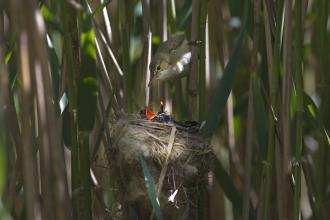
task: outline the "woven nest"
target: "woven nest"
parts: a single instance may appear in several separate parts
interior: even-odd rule
[[[139,219],[150,219],[152,208],[145,185],[144,177],[139,160],[140,155],[143,155],[147,163],[155,185],[156,192],[161,185],[158,196],[164,219],[194,219],[196,216],[196,205],[199,194],[198,188],[202,185],[207,186],[207,176],[213,156],[211,147],[202,137],[198,132],[192,133],[172,128],[175,126],[165,123],[153,122],[149,120],[142,119],[137,116],[125,115],[118,118],[113,124],[111,131],[111,138],[113,142],[109,149],[109,161],[118,178],[118,186],[121,196],[121,201],[124,207],[134,211],[139,217]]]

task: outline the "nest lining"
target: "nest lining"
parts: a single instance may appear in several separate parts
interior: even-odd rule
[[[169,136],[173,125],[155,122],[149,120],[141,119],[136,116],[132,116],[122,117],[118,120],[114,122],[112,130],[112,136],[114,141],[113,146],[115,149],[119,150],[120,154],[127,163],[133,163],[138,160],[138,156],[142,153],[144,157],[155,159],[161,164],[165,161],[168,151],[166,150],[169,140]],[[188,155],[189,157],[207,154],[211,152],[210,146],[203,139],[200,135],[179,130],[176,132],[174,144],[171,154],[169,157],[169,162],[177,161],[179,158],[186,160]]]

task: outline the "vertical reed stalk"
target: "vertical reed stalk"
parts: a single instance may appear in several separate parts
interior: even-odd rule
[[[329,49],[329,34],[328,27],[329,19],[328,21],[329,13],[329,4],[330,4],[328,0],[320,0],[315,2],[317,11],[317,26],[318,46],[317,44],[318,50],[319,61],[320,67],[320,74],[321,78],[320,93],[322,97],[322,102],[320,107],[321,113],[321,117],[323,118],[325,125],[328,130],[330,129],[330,118],[329,114],[330,104],[330,96],[329,98],[330,90],[330,81],[329,70],[330,66],[329,61],[330,56],[328,51]]]
[[[161,19],[161,39],[162,41],[166,41],[168,38],[168,13],[167,0],[162,0],[161,7],[161,16],[162,14],[160,21]]]
[[[81,184],[82,194],[83,198],[80,198],[78,207],[78,219],[83,219],[85,220],[92,219],[92,205],[91,190],[92,184],[90,174],[90,162],[89,141],[89,135],[87,132],[83,132],[79,131],[79,173],[81,176]]]
[[[274,76],[277,84],[277,80],[281,73],[280,74],[281,68],[281,60],[283,31],[284,11],[284,0],[279,0],[276,5],[278,9],[276,15],[276,27],[275,36],[274,55],[273,60],[274,64],[273,68],[275,76]],[[285,209],[283,201],[285,196],[283,191],[282,190],[282,166],[283,164],[280,150],[278,141],[277,139],[275,144],[276,146],[275,152],[276,160],[275,164],[276,174],[277,200],[277,202],[279,218],[284,218],[284,209]],[[275,106],[274,110],[277,115],[278,110],[278,106]]]
[[[274,48],[272,42],[272,33],[271,31],[273,20],[271,16],[270,6],[271,2],[263,0],[264,21],[265,25],[266,46],[267,56],[268,71],[269,89],[269,98],[270,102],[268,108],[268,142],[267,157],[267,161],[264,165],[265,179],[265,197],[263,209],[263,218],[266,219],[270,218],[271,204],[271,194],[273,174],[274,156],[274,151],[276,144],[275,138],[276,134],[275,132],[278,120],[277,116],[278,108],[278,79],[280,71],[281,46],[282,38],[282,28],[283,20],[282,22],[283,10],[283,0],[278,0],[277,5],[276,25],[275,38],[275,43]],[[281,204],[279,204],[279,213],[282,213]],[[278,198],[282,198],[281,192],[278,192]],[[277,178],[277,185],[279,185],[279,181]]]
[[[7,151],[8,179],[8,183],[3,195],[3,204],[9,209],[15,206],[16,198],[18,194],[17,189],[21,188],[22,182],[22,176],[21,167],[22,155],[21,132],[19,128],[18,119],[15,108],[14,103],[14,98],[11,90],[10,81],[10,75],[8,71],[8,68],[5,63],[5,58],[6,48],[5,44],[4,9],[4,2],[1,2],[0,5],[0,84],[2,96],[2,101],[3,111],[4,117],[2,121],[6,123],[2,123],[7,129],[4,135],[8,138],[3,143],[10,146],[5,147]],[[13,143],[11,143],[8,137],[12,137]]]
[[[190,68],[191,68],[188,78],[188,102],[189,110],[188,108],[190,119],[193,120],[197,120],[198,118],[198,108],[197,110],[198,104],[198,70],[199,63],[198,60],[198,48],[193,46],[192,51],[191,64]],[[191,41],[197,41],[199,37],[199,30],[200,25],[199,21],[200,7],[200,0],[192,0],[192,14],[191,35]]]
[[[185,115],[186,109],[184,103],[184,95],[182,89],[182,80],[176,80],[174,85],[175,89],[174,93],[172,93],[173,101],[173,107],[175,108],[176,116],[179,119],[183,118],[186,114]],[[175,34],[177,30],[176,23],[176,10],[175,1],[173,0],[168,0],[167,3],[168,22],[169,34]]]
[[[273,113],[269,109],[268,118],[268,140],[267,157],[267,161],[264,165],[263,170],[264,168],[265,182],[265,195],[263,207],[263,219],[269,219],[270,217],[271,199],[272,177],[274,150],[275,138],[274,140],[275,132],[275,125]],[[268,75],[269,85],[270,91],[269,96],[270,94],[270,100],[271,104],[270,108],[272,108],[276,105],[276,101],[275,97],[277,92],[277,82],[276,78],[273,73],[273,55],[271,39],[270,22],[269,12],[266,1],[263,0],[264,22],[265,27],[266,45],[267,53]]]
[[[151,78],[150,74],[149,65],[151,60],[152,42],[152,37],[150,21],[151,18],[150,13],[150,1],[148,0],[144,0],[142,1],[143,19],[143,36],[144,41],[143,58],[143,70],[142,72],[146,75],[145,90],[146,97],[145,100],[145,105],[148,106],[150,101],[150,90],[149,83]]]
[[[251,70],[249,90],[248,107],[248,112],[246,134],[245,164],[244,183],[243,205],[242,218],[244,220],[249,220],[250,204],[251,185],[252,163],[252,152],[253,150],[252,145],[253,137],[254,119],[253,96],[253,87],[252,89],[253,78],[256,74],[257,66],[258,62],[257,58],[259,46],[259,36],[260,14],[260,0],[253,1],[254,23],[253,24],[253,45],[251,61]]]
[[[63,61],[66,65],[64,70],[67,77],[68,94],[69,104],[70,125],[71,141],[71,171],[72,177],[71,176],[72,185],[71,183],[72,199],[72,219],[78,219],[78,194],[81,182],[79,172],[79,159],[78,136],[77,107],[77,87],[79,64],[80,62],[78,37],[77,18],[77,12],[73,8],[69,7],[68,3],[63,0],[61,3],[61,15],[63,23],[62,22],[63,28],[66,33],[70,33],[69,35],[65,35],[63,39]],[[72,16],[67,16],[70,14]]]
[[[175,97],[172,91],[173,84],[163,83],[162,83],[158,85],[160,90],[159,92],[161,100],[159,101],[165,101],[165,110],[171,113],[173,112],[173,97]],[[161,42],[167,41],[168,37],[168,11],[167,0],[162,0],[161,7],[161,20],[160,18],[161,25],[160,23],[161,31]],[[177,83],[180,83],[180,80],[176,80],[175,85],[177,85]],[[182,97],[182,95],[177,95],[178,97]],[[174,22],[171,24],[175,25],[175,23]],[[174,27],[171,29],[175,29],[175,26]],[[169,4],[171,3],[170,1]],[[175,6],[174,9],[175,11]]]
[[[209,13],[207,12],[208,6],[208,0],[202,0],[200,3],[199,27],[199,35],[200,41],[203,43],[198,47],[200,47],[199,58],[200,59],[199,66],[198,93],[198,101],[199,107],[198,105],[199,115],[199,120],[204,120],[205,116],[206,106],[206,78],[205,74],[206,62],[206,50],[205,52],[207,42],[205,42],[209,40],[206,37],[206,27],[208,24],[207,14]]]
[[[130,28],[131,11],[130,8],[130,1],[126,0],[121,0],[119,1],[118,2],[118,6],[119,14],[118,12],[119,20],[119,24],[121,41],[123,53],[122,54],[122,64],[124,75],[123,80],[124,92],[126,100],[125,104],[127,112],[132,112],[133,108],[132,89],[133,81],[133,77],[132,73],[130,55],[129,51],[130,45],[130,35],[131,37]]]
[[[168,103],[166,108],[168,111],[172,112],[173,108],[175,113],[175,117],[179,119],[182,118],[183,112],[184,111],[183,106],[183,102],[182,85],[181,80],[175,80],[174,84],[166,84],[165,87],[166,102]],[[168,29],[168,36],[166,37],[170,37],[171,35],[175,35],[177,29],[176,24],[176,9],[175,2],[176,1],[172,0],[167,1],[167,0],[163,2],[163,7],[166,7],[166,9],[167,10],[163,10],[163,15],[166,11],[166,29]],[[165,28],[165,17],[164,15],[163,21],[163,28]],[[172,98],[169,100],[167,100],[167,96],[168,97]],[[169,103],[172,106],[168,106]]]
[[[168,5],[168,10],[167,8],[168,16],[168,21],[169,25],[170,33],[175,33],[176,29],[176,11],[175,0],[169,0],[167,1]]]
[[[102,11],[103,15],[104,22],[106,30],[106,34],[108,42],[112,43],[113,37],[113,32],[112,30],[108,12],[107,7],[104,7]],[[106,1],[104,0],[100,0],[100,3],[102,4]]]
[[[41,211],[39,206],[38,197],[39,185],[38,180],[39,178],[37,170],[37,158],[35,153],[35,149],[33,137],[35,137],[33,124],[35,120],[34,117],[32,97],[31,79],[31,75],[29,63],[29,50],[27,33],[23,30],[19,35],[20,64],[21,70],[20,69],[21,76],[22,88],[20,93],[22,106],[21,107],[21,118],[24,118],[21,125],[22,133],[23,152],[22,159],[23,182],[24,188],[25,200],[27,212],[27,219],[32,220],[40,218]]]
[[[15,160],[6,148],[8,141],[5,140],[9,137],[9,131],[4,129],[7,124],[8,126],[8,120],[9,119],[5,120],[6,116],[9,116],[6,110],[6,105],[7,107],[6,101],[8,101],[9,95],[9,84],[8,73],[5,65],[4,58],[5,53],[4,42],[3,35],[4,37],[4,21],[3,4],[4,3],[0,2],[0,121],[5,123],[0,123],[0,196],[1,200],[5,203],[4,198],[5,183],[6,177],[10,167],[14,167],[10,163],[14,164]]]
[[[283,65],[282,88],[282,100],[281,111],[282,115],[281,119],[283,147],[282,164],[280,179],[281,186],[281,190],[283,197],[282,205],[283,209],[283,215],[281,218],[285,219],[289,219],[289,205],[291,200],[289,192],[289,161],[291,149],[291,129],[290,106],[291,89],[292,75],[292,48],[293,50],[292,43],[292,0],[285,0],[284,7],[285,7],[284,26],[283,52]]]
[[[330,96],[329,98],[330,90],[329,61],[329,49],[327,27],[329,8],[328,9],[329,1],[327,0],[320,0],[315,2],[314,2],[316,9],[316,22],[317,30],[316,28],[317,52],[317,56],[319,63],[319,67],[314,71],[319,72],[320,77],[319,86],[319,92],[321,96],[320,115],[321,119],[324,123],[329,132],[330,126],[330,118],[329,114],[330,106]],[[316,206],[318,214],[324,218],[327,210],[322,207],[325,196],[326,187],[327,179],[326,163],[329,159],[329,149],[325,146],[329,145],[321,138],[318,138],[319,143],[319,147],[315,156],[315,196]]]
[[[206,105],[206,75],[205,77],[206,69],[206,44],[208,44],[206,36],[206,28],[208,24],[208,0],[201,0],[199,4],[200,5],[199,18],[199,35],[196,35],[197,39],[191,39],[194,40],[199,40],[203,43],[198,47],[199,51],[198,55],[199,61],[199,71],[197,71],[198,76],[196,78],[196,82],[195,82],[198,87],[198,94],[197,98],[198,102],[198,106],[196,106],[196,110],[198,115],[198,119],[201,121],[205,119]],[[205,183],[200,184],[200,190],[201,192],[199,196],[199,219],[209,219],[209,195],[207,189],[207,187]],[[192,53],[192,58],[196,55]],[[190,68],[194,68],[192,64]],[[194,52],[195,47],[192,51]],[[194,60],[191,61],[194,62]]]
[[[296,136],[295,145],[295,163],[293,167],[294,180],[295,180],[294,190],[293,219],[298,220],[300,219],[300,212],[301,190],[301,178],[302,166],[301,162],[302,156],[302,149],[303,127],[303,66],[303,34],[302,36],[303,30],[302,3],[301,1],[296,1],[295,4],[295,40],[295,78],[296,98],[297,102],[296,117],[296,131],[295,138]]]
[[[252,79],[253,75],[251,75],[250,78],[249,94],[248,105],[248,112],[246,132],[245,161],[244,185],[243,202],[242,219],[245,220],[249,220],[250,204],[251,187],[252,161],[252,155],[253,147],[252,149],[253,133],[254,122],[253,109],[254,111],[253,104]]]

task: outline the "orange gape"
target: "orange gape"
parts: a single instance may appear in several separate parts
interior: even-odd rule
[[[152,110],[150,106],[147,106],[145,109],[145,114],[147,119],[150,120],[154,119],[156,116],[156,115]]]

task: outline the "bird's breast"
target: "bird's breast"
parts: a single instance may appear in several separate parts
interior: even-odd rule
[[[168,68],[158,73],[157,79],[161,80],[165,80],[178,77],[184,76],[189,70],[189,65],[191,57],[191,52],[188,52],[185,54],[178,60],[176,62],[169,65]]]

